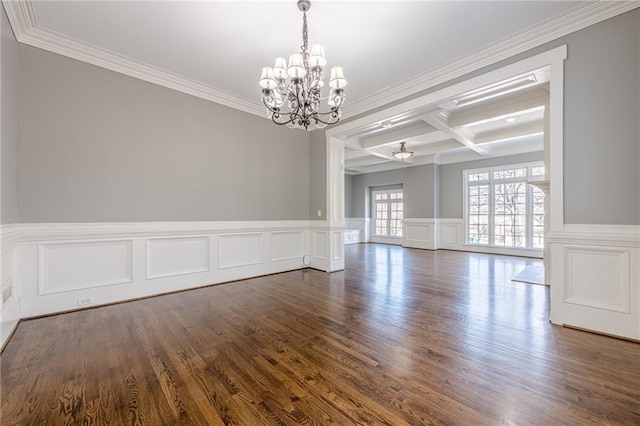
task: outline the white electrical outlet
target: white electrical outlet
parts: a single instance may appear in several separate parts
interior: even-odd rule
[[[78,306],[88,306],[92,304],[93,303],[92,298],[93,297],[85,297],[83,298],[78,298],[77,301]]]
[[[321,210],[317,210],[317,217],[321,217],[322,216],[322,212]]]

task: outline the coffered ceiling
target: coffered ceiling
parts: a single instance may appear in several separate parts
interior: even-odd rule
[[[539,151],[543,149],[544,114],[549,95],[549,71],[547,67],[466,92],[451,98],[441,100],[436,104],[361,126],[341,135],[347,146],[345,169],[347,174],[355,174],[379,171],[422,164],[455,162],[502,155]],[[393,155],[393,151],[398,151],[403,141],[414,156],[404,160],[398,160]]]

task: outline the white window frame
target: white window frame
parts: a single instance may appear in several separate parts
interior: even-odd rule
[[[497,245],[495,243],[495,206],[494,185],[497,183],[517,183],[522,182],[527,183],[532,181],[544,179],[544,176],[532,176],[532,168],[536,167],[545,166],[542,161],[531,162],[463,170],[463,193],[464,217],[463,221],[464,225],[464,245],[481,249],[484,248],[518,252],[526,251],[536,253],[541,255],[543,251],[542,247],[538,248],[533,246],[533,188],[527,184],[526,195],[526,201],[527,205],[526,216],[526,247],[520,247]],[[489,185],[489,214],[488,227],[489,229],[488,244],[472,243],[469,242],[469,215],[470,211],[469,194],[469,175],[478,173],[489,173],[489,179],[480,181],[470,182],[474,185]],[[522,177],[502,179],[494,179],[494,172],[513,169],[526,168],[526,176]],[[545,199],[545,203],[550,201]]]
[[[380,194],[384,193],[386,194],[402,192],[403,214],[403,220],[404,218],[404,193],[403,188],[396,188],[394,189],[389,189],[371,190],[371,214],[370,237],[370,241],[374,243],[380,243],[389,244],[402,245],[403,236],[384,236],[376,235],[376,216],[377,212],[375,207],[376,205],[376,194]],[[390,212],[390,203],[394,200],[386,199],[389,206],[388,212]],[[389,217],[388,220],[392,220]]]

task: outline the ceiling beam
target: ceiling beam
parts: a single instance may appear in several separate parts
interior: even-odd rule
[[[436,154],[443,151],[458,148],[460,147],[460,143],[455,140],[450,139],[436,144],[432,144],[423,146],[413,147],[414,157],[419,158],[426,155]]]
[[[362,150],[363,148],[362,144],[359,142],[357,138],[342,138],[345,146],[346,147],[356,150]]]
[[[364,149],[373,149],[403,141],[407,139],[430,133],[437,130],[425,122],[419,121],[412,125],[407,127],[398,128],[397,130],[392,130],[379,135],[361,139],[361,144]]]
[[[438,112],[422,116],[421,118],[430,125],[450,136],[452,138],[481,155],[485,156],[489,155],[489,152],[482,148],[477,146],[474,142],[474,138],[472,134],[464,129],[452,129],[449,124],[448,115],[446,111]]]
[[[429,155],[420,157],[413,163],[402,162],[398,163],[387,162],[359,168],[358,170],[352,170],[351,174],[369,173],[397,169],[401,167],[404,164],[405,167],[418,165],[431,164],[435,163],[435,155]]]
[[[544,132],[544,124],[539,121],[534,121],[536,122],[525,123],[518,125],[477,134],[474,140],[476,144],[483,144],[493,142],[508,140],[531,135],[540,134]]]
[[[389,159],[371,155],[369,156],[351,160],[345,160],[345,167],[350,169],[382,163],[387,161]]]
[[[507,99],[495,101],[488,105],[464,111],[452,111],[449,116],[449,125],[454,129],[502,119],[508,116],[521,114],[534,111],[543,108],[548,97],[548,92],[540,89],[534,92],[529,93],[525,96],[513,96]]]

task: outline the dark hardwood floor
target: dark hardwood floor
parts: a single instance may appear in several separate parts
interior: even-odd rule
[[[347,271],[331,274],[314,271],[292,272],[29,321],[22,322],[1,357],[1,425],[140,425],[387,424],[490,425],[499,424],[566,425],[640,424],[640,344],[550,325],[548,321],[548,287],[510,281],[522,268],[538,260],[447,251],[435,252],[372,244],[346,246]]]

